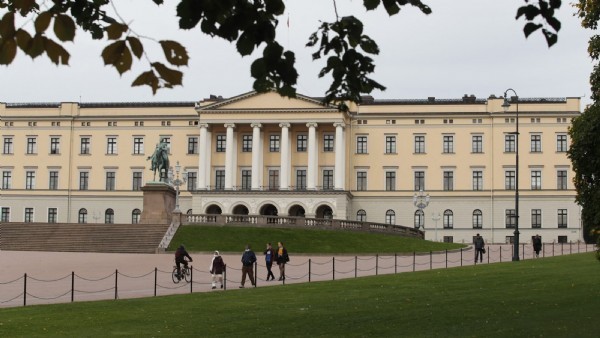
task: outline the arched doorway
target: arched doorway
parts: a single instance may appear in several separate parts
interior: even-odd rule
[[[278,211],[276,207],[274,205],[270,204],[264,204],[260,209],[260,215],[276,216],[278,215]]]
[[[249,213],[249,212],[248,208],[244,205],[238,205],[234,207],[232,211],[234,215],[248,215]]]
[[[298,205],[293,205],[293,206],[289,208],[289,213],[288,211],[289,216],[296,217],[305,217],[305,210],[302,206]]]
[[[333,218],[333,213],[332,208],[326,205],[322,205],[318,207],[316,211],[316,218],[331,219]]]
[[[206,214],[217,215],[223,214],[221,208],[217,205],[213,205],[215,204],[208,206],[206,209]]]

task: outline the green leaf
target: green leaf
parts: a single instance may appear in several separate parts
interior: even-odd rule
[[[128,36],[126,40],[128,41],[132,51],[135,56],[139,59],[140,59],[143,54],[144,49],[142,44],[138,38],[132,36]]]
[[[276,16],[282,15],[284,13],[285,9],[285,5],[282,0],[265,0],[265,8],[267,13]]]
[[[154,67],[159,74],[162,79],[166,82],[172,86],[177,85],[182,85],[182,78],[183,76],[182,72],[172,69],[167,67],[161,63],[157,62],[152,63],[152,67]]]
[[[67,15],[62,14],[58,14],[54,20],[54,32],[57,37],[62,41],[73,41],[75,35],[76,29],[74,21]]]
[[[397,14],[400,10],[400,7],[397,5],[396,0],[383,0],[383,3],[386,10],[390,16]]]
[[[0,21],[0,36],[4,39],[11,39],[13,38],[15,34],[14,17],[14,13],[10,12],[9,12],[4,15]]]
[[[368,10],[373,10],[377,8],[380,4],[380,0],[364,0],[363,3],[364,7]]]
[[[32,38],[30,34],[26,31],[22,29],[18,29],[15,35],[15,36],[18,47],[25,52],[30,48],[30,44],[32,43]]]
[[[537,24],[530,22],[528,22],[524,27],[523,31],[524,31],[525,36],[527,37],[532,33],[542,27],[542,25],[541,24]]]
[[[35,21],[34,25],[37,33],[43,33],[48,27],[52,18],[52,14],[48,11],[39,14]]]
[[[545,29],[542,30],[542,31],[546,39],[548,46],[550,47],[556,43],[558,39],[558,38],[557,34],[551,32]]]
[[[159,80],[156,76],[152,70],[140,74],[134,81],[133,80],[132,86],[138,86],[147,85],[151,87],[153,92],[153,94],[155,94],[159,87]]]
[[[131,69],[132,61],[132,57],[131,53],[124,40],[119,40],[107,46],[102,52],[102,56],[106,65],[113,65],[117,70],[121,74]]]
[[[183,66],[188,64],[189,57],[188,57],[186,49],[182,45],[175,41],[167,40],[162,40],[158,42],[160,43],[166,58],[169,63],[176,66]]]
[[[243,56],[250,55],[254,50],[255,45],[255,41],[254,37],[246,32],[244,32],[238,39],[236,45],[238,51],[241,56]]]
[[[7,39],[4,39],[0,40],[1,41],[0,48],[0,65],[7,65],[11,63],[14,59],[16,55],[17,49],[17,44],[15,40],[11,38]]]
[[[252,77],[257,79],[266,76],[267,72],[266,67],[266,65],[263,58],[257,58],[251,65],[250,72]]]
[[[127,32],[128,28],[128,26],[127,25],[116,22],[117,23],[113,23],[107,27],[105,29],[110,40],[115,40],[120,39],[123,33]]]
[[[46,53],[53,63],[58,64],[68,65],[70,55],[62,46],[50,39],[45,39],[45,47]]]

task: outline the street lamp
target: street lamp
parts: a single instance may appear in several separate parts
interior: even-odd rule
[[[512,261],[519,261],[519,113],[518,106],[519,100],[518,95],[513,89],[509,88],[504,93],[504,101],[502,105],[505,112],[507,112],[510,106],[509,101],[506,94],[510,91],[515,95],[514,99],[516,106],[516,130],[513,134],[515,135],[515,154],[516,158],[515,179],[515,217],[514,246]]]
[[[181,172],[181,167],[179,163],[179,161],[177,161],[175,168],[175,177],[173,173],[173,167],[169,168],[168,177],[170,183],[176,187],[176,202],[175,200],[176,205],[174,211],[175,212],[180,212],[179,207],[179,187],[187,182],[187,178],[188,174],[187,171],[184,171],[181,179],[179,178],[180,170]]]
[[[425,220],[423,209],[427,207],[430,201],[430,197],[428,194],[424,196],[424,193],[422,189],[421,189],[418,194],[416,192],[413,197],[413,205],[419,209],[419,223],[417,228],[421,228],[425,229],[424,226],[424,218]]]
[[[435,239],[436,243],[438,241],[437,232],[437,223],[441,218],[441,216],[439,212],[438,213],[436,216],[435,213],[432,213],[432,220],[435,221]]]

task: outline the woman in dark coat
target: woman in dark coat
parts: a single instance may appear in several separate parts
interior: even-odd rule
[[[280,273],[279,281],[285,280],[285,264],[289,261],[289,257],[287,251],[282,242],[278,242],[278,248],[275,253],[275,258],[277,263],[279,267]]]
[[[536,234],[533,239],[533,248],[537,257],[539,257],[539,252],[541,251],[542,247],[542,243],[541,238],[540,236]]]

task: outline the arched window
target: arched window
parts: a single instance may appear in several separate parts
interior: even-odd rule
[[[443,227],[445,228],[449,228],[449,229],[453,228],[453,211],[448,209],[444,211],[443,220]]]
[[[188,209],[186,213],[186,214],[191,215],[192,213],[192,209]]]
[[[386,211],[385,222],[387,224],[394,225],[395,223],[395,213],[392,209]]]
[[[132,211],[132,224],[138,224],[140,220],[141,215],[141,211],[137,208]]]
[[[367,218],[367,215],[365,210],[361,209],[358,211],[357,212],[356,219],[357,221],[366,222]]]
[[[419,228],[423,227],[424,229],[424,214],[423,210],[416,210],[414,216],[414,227],[418,229]]]
[[[83,223],[87,223],[87,216],[88,214],[87,209],[83,208],[81,208],[78,213],[78,223],[85,224]]]
[[[110,209],[106,209],[105,214],[105,223],[108,224],[114,224],[114,213],[113,209],[109,208]]]
[[[477,209],[473,211],[472,220],[473,224],[473,228],[477,229],[481,229],[482,227],[482,214],[481,210]]]

